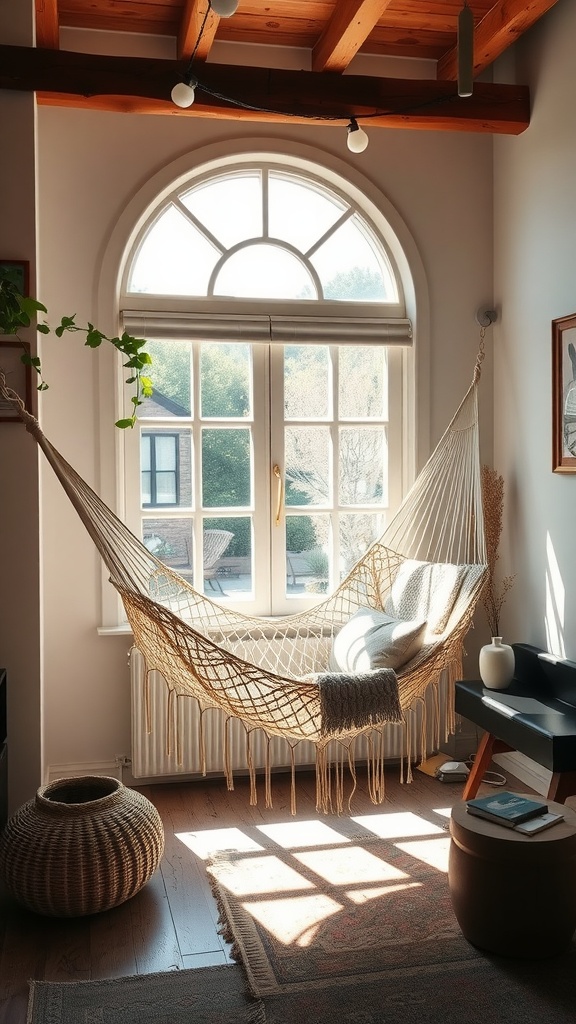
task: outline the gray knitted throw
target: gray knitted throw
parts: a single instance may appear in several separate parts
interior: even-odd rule
[[[390,668],[380,668],[371,671],[351,675],[344,673],[321,673],[316,676],[320,694],[321,714],[321,734],[325,736],[353,730],[360,730],[371,725],[386,722],[398,722],[402,720],[396,673]]]

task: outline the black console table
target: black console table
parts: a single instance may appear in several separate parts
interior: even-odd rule
[[[5,669],[0,669],[0,831],[7,822],[8,814],[7,769],[7,696],[6,692],[7,688],[6,673]]]
[[[563,659],[557,659],[538,648],[527,644],[513,644],[515,659],[514,681],[504,690],[490,690],[479,681],[458,681],[455,686],[455,711],[485,731],[464,789],[463,800],[474,798],[494,753],[516,750],[553,772],[547,799],[563,803],[567,797],[576,794],[576,663]]]

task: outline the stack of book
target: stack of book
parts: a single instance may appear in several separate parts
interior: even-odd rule
[[[507,791],[503,791],[497,794],[467,801],[467,811],[471,814],[516,830],[524,834],[531,835],[550,827],[564,819],[564,815],[560,813],[550,812],[546,803],[540,801],[529,799]]]

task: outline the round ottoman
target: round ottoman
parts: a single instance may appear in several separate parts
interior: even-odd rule
[[[158,811],[148,799],[111,777],[86,776],[57,780],[38,790],[35,798],[20,807],[9,820],[0,838],[0,873],[8,890],[18,901],[37,913],[59,917],[71,917],[91,914],[112,908],[132,897],[145,885],[157,867],[164,849],[164,831]]]
[[[529,837],[513,829],[468,814],[465,801],[454,805],[450,821],[449,886],[455,915],[466,939],[479,948],[500,955],[518,958],[543,958],[557,954],[568,946],[576,928],[576,813],[564,805],[546,801],[550,811],[564,814],[566,820]]]

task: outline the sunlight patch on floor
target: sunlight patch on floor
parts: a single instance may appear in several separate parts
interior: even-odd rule
[[[251,852],[263,851],[264,847],[258,844],[238,828],[226,828],[224,829],[212,829],[201,831],[176,833],[176,837],[194,853],[203,860],[207,860],[217,853],[224,851]]]
[[[290,849],[294,847],[319,846],[324,846],[351,842],[350,838],[318,820],[309,820],[257,826],[259,830],[278,845],[286,849]]]
[[[225,884],[228,890],[238,896],[280,893],[316,888],[314,883],[288,865],[278,857],[273,855],[244,859],[239,866],[231,862],[221,874],[221,879]]]
[[[310,945],[319,926],[323,921],[345,909],[341,904],[325,895],[318,893],[310,896],[293,896],[288,898],[253,902],[247,901],[242,903],[245,910],[279,941],[286,945],[293,944],[304,946]]]
[[[440,826],[434,824],[422,816],[411,812],[394,812],[380,814],[356,816],[352,820],[381,838],[390,839],[413,836],[443,834],[445,830]]]
[[[443,838],[439,839],[425,840],[414,842],[401,842],[396,844],[398,848],[409,854],[413,857],[442,872],[447,873],[448,869],[448,862],[450,843],[450,837],[443,833]]]
[[[348,885],[355,883],[379,882],[407,877],[405,873],[392,866],[380,857],[376,856],[359,846],[353,846],[340,849],[332,849],[328,859],[325,852],[321,850],[294,854],[294,859],[299,861],[306,867],[314,872],[330,884],[337,885]]]
[[[423,882],[407,882],[405,883],[374,888],[353,890],[345,893],[347,899],[351,902],[360,905],[376,898],[381,898],[390,895],[394,895],[399,892],[405,891],[422,887]]]

